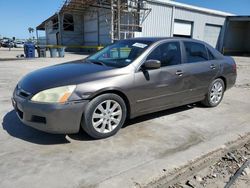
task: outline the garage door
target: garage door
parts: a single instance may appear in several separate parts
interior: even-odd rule
[[[192,36],[192,22],[180,21],[178,20],[177,22],[175,19],[174,25],[174,29],[173,36],[178,37],[186,37],[191,38]]]
[[[218,43],[221,30],[221,26],[212,25],[208,24],[205,25],[204,36],[204,41],[211,45],[211,46],[216,47],[217,47],[217,43]]]

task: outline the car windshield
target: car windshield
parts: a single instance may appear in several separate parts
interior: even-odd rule
[[[124,67],[130,64],[131,63],[145,51],[152,43],[152,41],[140,40],[122,40],[117,42],[106,47],[95,54],[87,58],[87,61],[89,61],[93,63],[102,64],[109,66],[116,67]]]

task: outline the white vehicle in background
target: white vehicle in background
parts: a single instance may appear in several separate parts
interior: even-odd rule
[[[24,48],[24,42],[22,41],[18,41],[16,42],[15,43],[15,47],[18,48]]]

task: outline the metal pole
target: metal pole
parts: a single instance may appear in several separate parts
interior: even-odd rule
[[[174,27],[175,13],[175,6],[173,6],[172,9],[172,13],[171,22],[170,33],[170,37],[173,37],[174,33],[173,35],[174,31]]]
[[[39,46],[38,34],[38,30],[36,28],[36,35],[37,43]]]
[[[83,13],[82,17],[83,23],[82,33],[83,37],[83,43],[81,44],[85,45],[85,17]]]
[[[121,1],[119,0],[117,0],[117,30],[118,34],[117,32],[118,36],[118,40],[122,39],[121,38],[120,31],[121,15],[121,9],[120,11],[121,5]]]
[[[58,15],[58,24],[59,38],[58,44],[61,45],[62,45],[62,28],[61,15],[59,11],[57,15]]]
[[[229,28],[230,21],[227,17],[226,19],[223,26],[222,25],[222,29],[221,34],[222,32],[221,37],[219,44],[220,42],[219,47],[219,51],[224,54],[224,46],[226,43],[227,32]]]
[[[114,41],[114,10],[113,3],[114,5],[114,0],[111,0],[111,43],[115,42]]]
[[[98,29],[97,27],[98,31],[97,30],[98,33],[98,46],[100,46],[100,17],[99,8],[97,11],[97,25]]]

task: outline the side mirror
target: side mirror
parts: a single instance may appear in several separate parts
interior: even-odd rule
[[[149,59],[151,60],[146,60],[144,64],[143,63],[143,68],[146,69],[159,69],[161,66],[161,62],[158,60],[153,60]]]

